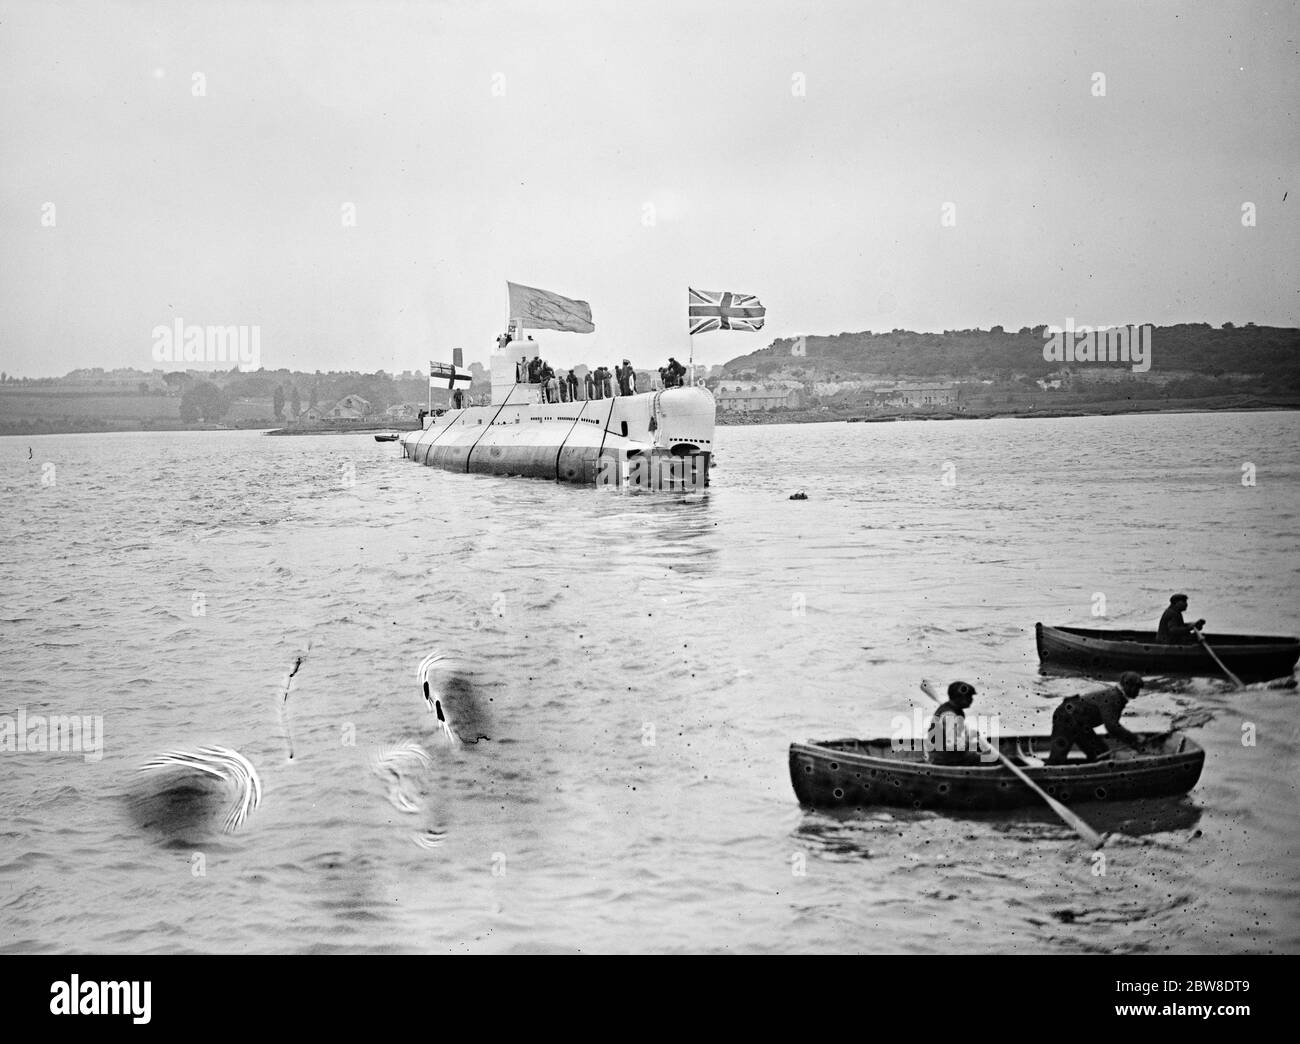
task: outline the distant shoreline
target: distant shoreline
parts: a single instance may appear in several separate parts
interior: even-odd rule
[[[215,432],[226,431],[258,432],[267,435],[316,435],[349,433],[362,434],[415,430],[410,421],[403,424],[330,426],[320,425],[305,427],[274,428],[264,423],[244,425],[194,424],[109,426],[88,420],[84,423],[75,422],[55,428],[43,423],[15,424],[0,430],[0,436],[25,437],[39,435],[131,433]]]
[[[957,411],[936,407],[879,410],[846,406],[736,413],[718,412],[717,426],[820,423],[875,423],[1009,418],[1052,418],[1164,413],[1170,414],[1300,410],[1300,396],[1228,396],[1177,400],[1116,400],[1032,409],[1011,404],[1001,407],[972,407]],[[316,425],[269,428],[264,424],[246,425],[179,424],[110,426],[89,421],[52,427],[48,423],[16,424],[0,431],[1,436],[25,437],[33,435],[219,431],[259,431],[268,436],[299,436],[348,434],[369,435],[384,432],[415,430],[410,421],[391,424]]]
[[[369,434],[415,430],[415,426],[409,422],[373,426],[363,424],[359,425],[352,424],[335,426],[327,425],[313,425],[309,427],[287,427],[264,431],[267,436],[292,436],[322,434],[342,434],[346,433]]]
[[[1255,396],[1229,396],[1204,399],[1109,401],[1053,407],[983,407],[954,410],[937,407],[879,410],[848,407],[813,408],[790,410],[717,414],[718,426],[841,422],[874,423],[1011,418],[1055,418],[1167,413],[1171,414],[1300,410],[1300,397],[1287,396],[1265,399]]]

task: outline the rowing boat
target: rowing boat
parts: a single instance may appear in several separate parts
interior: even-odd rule
[[[1223,671],[1199,642],[1173,644],[1156,641],[1155,631],[1101,630],[1072,627],[1052,627],[1037,623],[1036,640],[1040,661],[1045,664],[1084,668],[1093,673],[1112,674],[1128,670],[1146,674],[1179,674],[1223,677]],[[1270,680],[1290,673],[1300,658],[1300,640],[1295,637],[1207,634],[1205,639],[1233,674],[1255,680]]]
[[[938,765],[926,762],[924,752],[907,741],[888,739],[844,739],[790,744],[789,765],[793,787],[801,805],[818,808],[862,808],[874,806],[959,810],[991,810],[1040,805],[1041,799],[997,761],[969,766]],[[1184,794],[1196,784],[1204,764],[1204,750],[1186,735],[1175,733],[1138,733],[1139,738],[1151,738],[1152,746],[1142,753],[1117,744],[1112,754],[1090,763],[1076,751],[1066,764],[1058,766],[1024,764],[1023,772],[1051,796],[1066,804],[1128,800]],[[1015,761],[1020,754],[1045,759],[1050,736],[1000,736],[999,749]]]

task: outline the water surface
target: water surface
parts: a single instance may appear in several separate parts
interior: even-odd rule
[[[1173,590],[1186,590],[1211,629],[1299,634],[1300,419],[1290,412],[721,428],[713,488],[703,496],[633,495],[423,469],[367,436],[267,438],[254,433],[93,434],[0,439],[0,713],[103,715],[106,747],[98,762],[70,753],[0,752],[0,950],[9,952],[346,951],[1005,951],[1296,952],[1300,949],[1295,692],[1164,679],[1129,709],[1139,727],[1194,709],[1214,716],[1191,734],[1208,749],[1204,775],[1188,798],[1079,810],[1113,837],[1099,865],[1050,813],[954,817],[893,811],[844,818],[801,811],[790,788],[785,754],[790,740],[890,734],[894,717],[925,706],[918,680],[970,680],[979,691],[974,712],[998,715],[1004,731],[1048,728],[1053,702],[1084,683],[1038,675],[1034,621],[1153,626]],[[259,768],[265,799],[239,832],[220,833],[224,805],[197,793],[159,810],[136,768],[153,753],[205,742],[236,748]],[[446,746],[416,687],[415,665],[432,650],[460,655],[494,725],[491,740],[457,751]],[[430,752],[415,812],[400,811],[370,760],[405,739]],[[280,706],[286,672],[311,642],[287,703],[296,756],[290,761]]]

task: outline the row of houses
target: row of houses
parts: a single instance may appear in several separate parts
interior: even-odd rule
[[[793,381],[762,382],[744,381],[720,381],[712,388],[719,410],[734,412],[748,412],[765,411],[780,408],[798,408],[807,404],[804,385]],[[904,408],[949,407],[956,406],[959,401],[958,385],[954,382],[924,382],[920,383],[903,383],[876,389],[870,392],[877,406]]]
[[[411,420],[417,416],[417,407],[411,404],[401,403],[390,406],[381,414],[373,414],[370,402],[358,395],[350,394],[329,405],[319,405],[311,407],[299,414],[298,423],[319,423],[329,421],[359,421],[382,418],[390,421]]]
[[[783,381],[766,383],[738,381],[719,381],[712,389],[718,408],[723,411],[740,412],[750,412],[765,411],[778,408],[796,408],[804,404],[804,388],[799,382]]]

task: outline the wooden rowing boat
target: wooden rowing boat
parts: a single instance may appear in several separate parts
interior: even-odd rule
[[[789,762],[792,784],[801,804],[817,808],[864,808],[874,806],[959,810],[995,810],[1040,805],[1041,799],[997,761],[973,766],[940,766],[924,761],[924,753],[909,742],[889,739],[844,739],[790,744]],[[1088,763],[1077,750],[1064,766],[1023,767],[1025,774],[1050,795],[1065,804],[1099,801],[1118,801],[1183,794],[1197,784],[1204,762],[1204,750],[1187,736],[1177,733],[1138,733],[1155,741],[1148,751],[1140,753],[1116,743],[1113,755]],[[1014,760],[1019,752],[1045,759],[1050,736],[1000,736],[999,745],[1003,753]]]
[[[1040,661],[1045,664],[1083,668],[1094,674],[1110,675],[1130,670],[1146,674],[1180,674],[1223,677],[1223,672],[1201,644],[1196,642],[1177,644],[1157,642],[1154,631],[1100,630],[1072,627],[1052,627],[1037,623],[1036,640]],[[1233,674],[1258,681],[1274,679],[1290,673],[1300,658],[1300,640],[1295,637],[1207,634],[1205,639]]]

